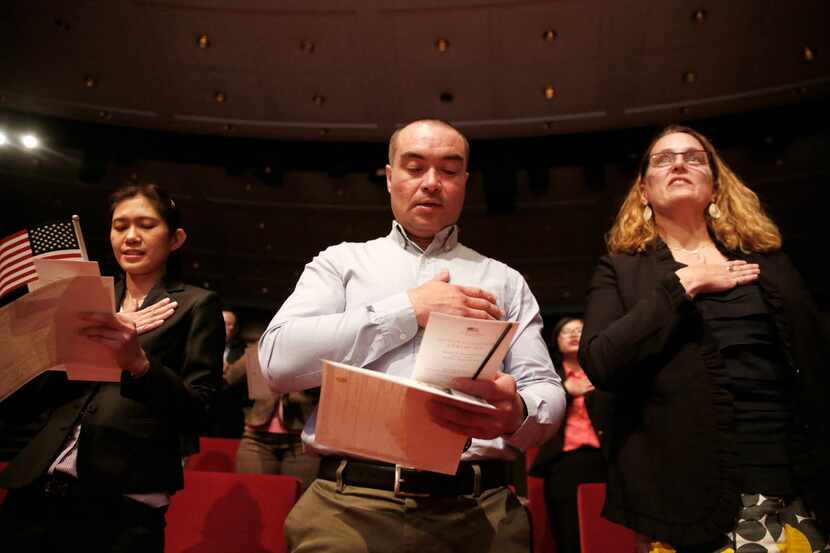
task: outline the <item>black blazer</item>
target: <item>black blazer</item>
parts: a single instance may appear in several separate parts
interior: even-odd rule
[[[174,314],[160,327],[138,338],[150,362],[149,372],[136,380],[124,371],[120,383],[69,382],[64,373],[51,373],[36,389],[26,391],[36,395],[34,404],[46,405],[49,415],[45,426],[17,456],[0,476],[0,486],[10,488],[26,486],[45,473],[60,451],[74,426],[81,423],[77,466],[79,478],[85,486],[103,493],[136,493],[173,492],[183,487],[182,455],[198,450],[198,433],[205,420],[209,403],[221,380],[224,329],[219,300],[216,294],[196,287],[171,282],[157,284],[148,295],[142,307],[148,306],[168,296],[179,304]],[[116,304],[120,305],[125,291],[123,282],[116,285]]]
[[[680,546],[710,541],[733,529],[739,509],[739,492],[735,478],[732,396],[721,386],[728,377],[717,346],[693,301],[689,300],[674,271],[674,261],[666,245],[660,240],[644,253],[603,256],[590,285],[580,350],[580,363],[596,387],[616,392],[609,450],[609,474],[604,516],[654,538]],[[801,279],[786,256],[781,253],[742,255],[724,251],[728,258],[742,258],[761,265],[760,286],[771,313],[795,381],[790,453],[799,492],[825,529],[830,522],[830,437],[828,431],[830,338]]]

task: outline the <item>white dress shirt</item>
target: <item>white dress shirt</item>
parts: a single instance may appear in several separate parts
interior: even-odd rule
[[[519,328],[500,370],[513,376],[527,409],[527,417],[514,433],[490,440],[475,439],[461,459],[514,459],[517,451],[540,444],[558,429],[565,411],[565,394],[541,334],[542,322],[537,303],[523,277],[515,270],[500,262],[481,255],[458,242],[458,226],[444,228],[424,251],[410,240],[401,226],[395,221],[389,235],[363,243],[343,243],[327,248],[308,263],[293,292],[271,321],[259,342],[259,356],[263,373],[274,391],[287,392],[321,386],[321,359],[327,359],[399,376],[410,377],[423,332],[419,327],[407,291],[432,279],[444,268],[448,269],[451,284],[478,287],[493,294],[506,319],[519,321]],[[303,439],[308,448],[323,455],[336,453],[315,442],[316,410],[304,426]]]

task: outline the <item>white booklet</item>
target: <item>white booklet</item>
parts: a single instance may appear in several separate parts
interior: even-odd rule
[[[435,313],[430,315],[415,363],[414,378],[399,377],[331,361],[323,361],[322,387],[316,426],[316,440],[326,447],[359,456],[423,470],[454,474],[468,437],[444,428],[429,417],[427,404],[430,399],[439,396],[470,405],[483,412],[494,408],[481,399],[450,389],[448,385],[454,377],[494,379],[519,326],[516,322],[478,320]]]

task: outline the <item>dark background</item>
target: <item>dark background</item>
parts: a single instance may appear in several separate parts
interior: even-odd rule
[[[547,322],[581,311],[587,284],[619,204],[634,178],[639,157],[654,133],[666,123],[687,123],[708,135],[725,158],[758,194],[784,234],[784,244],[825,312],[830,308],[830,288],[825,277],[830,129],[825,105],[830,94],[830,40],[827,36],[828,3],[822,0],[787,2],[749,0],[724,2],[482,1],[153,1],[65,2],[6,2],[0,9],[0,127],[12,142],[0,150],[0,185],[3,191],[0,237],[45,219],[79,215],[90,254],[111,275],[114,269],[108,242],[107,193],[126,180],[157,182],[172,191],[183,212],[189,239],[184,251],[186,280],[216,290],[241,313],[246,336],[254,337],[289,294],[306,261],[331,243],[372,239],[388,232],[392,220],[382,171],[389,133],[414,117],[440,117],[455,123],[472,141],[471,176],[460,230],[463,243],[522,271],[534,291]],[[14,142],[23,131],[36,131],[44,145],[28,153]],[[549,100],[543,92],[549,84],[555,91]],[[198,46],[203,33],[211,46]]]

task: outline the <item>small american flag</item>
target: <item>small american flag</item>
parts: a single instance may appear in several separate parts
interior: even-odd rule
[[[21,286],[39,280],[32,260],[37,258],[60,259],[80,259],[84,258],[72,221],[43,224],[28,230],[24,229],[0,240],[0,297]]]

